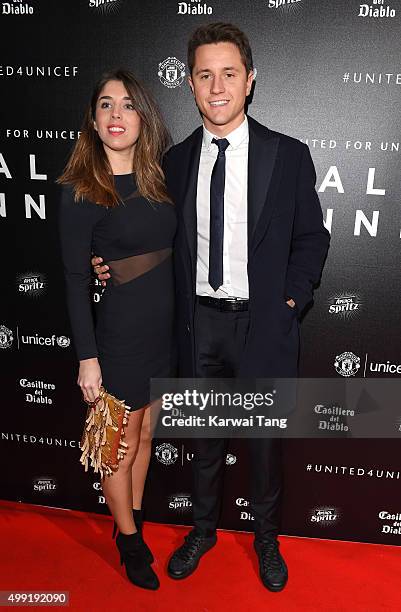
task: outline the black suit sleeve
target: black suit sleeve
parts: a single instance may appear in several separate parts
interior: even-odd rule
[[[76,352],[79,360],[97,357],[98,353],[96,343],[90,293],[91,267],[90,262],[92,247],[92,241],[94,226],[106,213],[106,209],[86,201],[75,202],[72,189],[64,186],[59,209],[59,231],[63,264],[66,283],[67,302]]]
[[[318,283],[329,245],[330,239],[330,233],[324,228],[322,211],[317,193],[315,189],[316,175],[308,146],[304,145],[297,182],[296,205],[290,256],[288,266],[286,284],[286,295],[295,301],[299,314],[312,299],[314,285]]]

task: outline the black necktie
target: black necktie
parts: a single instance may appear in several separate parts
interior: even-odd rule
[[[218,155],[212,171],[210,187],[210,224],[209,247],[209,273],[208,280],[211,287],[216,291],[223,283],[223,247],[224,225],[224,198],[225,176],[225,165],[226,161],[225,152],[230,143],[227,139],[217,139],[213,138],[212,142],[218,146]]]

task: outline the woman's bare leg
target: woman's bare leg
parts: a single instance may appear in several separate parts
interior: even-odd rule
[[[125,434],[124,441],[128,444],[128,449],[124,459],[120,461],[118,470],[110,476],[105,476],[102,482],[102,487],[106,500],[108,506],[116,522],[121,533],[126,535],[134,533],[137,531],[133,518],[132,511],[132,466],[138,453],[144,409],[141,409],[130,413],[128,424],[125,429]]]
[[[138,451],[132,467],[132,508],[139,510],[141,509],[143,493],[147,474],[151,456],[151,443],[152,441],[150,431],[150,408],[146,408],[142,423]]]

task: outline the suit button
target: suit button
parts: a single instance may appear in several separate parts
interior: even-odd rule
[[[190,332],[190,326],[188,323],[187,325],[186,328],[187,326],[187,331]]]

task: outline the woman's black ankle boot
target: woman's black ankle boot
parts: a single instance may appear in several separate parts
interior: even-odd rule
[[[150,549],[146,543],[143,538],[142,532],[143,522],[143,510],[132,509],[133,517],[137,531],[141,539],[145,554],[147,559],[150,563],[154,563],[154,557]],[[113,529],[112,538],[115,539],[118,529],[117,523],[114,521],[113,525]]]
[[[143,510],[141,509],[133,509],[132,512],[133,514],[133,518],[137,529],[140,534],[142,535],[143,521]]]
[[[155,590],[159,588],[160,584],[157,576],[151,567],[144,550],[143,542],[138,532],[128,535],[123,534],[119,532],[116,539],[116,543],[120,553],[121,565],[124,563],[128,579],[135,585],[146,589]]]
[[[133,518],[138,532],[142,540],[144,548],[146,551],[146,556],[149,562],[149,563],[153,563],[154,559],[153,555],[150,549],[146,543],[143,538],[142,532],[143,524],[143,513],[142,509],[138,510],[133,508]]]

